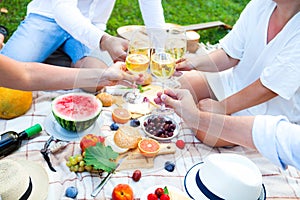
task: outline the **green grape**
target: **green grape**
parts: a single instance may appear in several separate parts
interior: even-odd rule
[[[72,165],[76,165],[77,163],[76,159],[73,157],[69,159],[71,160],[70,161]]]
[[[85,165],[85,163],[82,159],[79,163],[80,168],[81,167],[84,167]]]
[[[85,170],[84,166],[81,166],[78,168],[78,172],[83,172]]]
[[[74,170],[74,166],[70,166],[70,171],[73,172]]]
[[[75,158],[77,162],[81,162],[83,160],[83,156],[81,154],[77,154],[75,157]]]
[[[78,172],[79,166],[80,165],[74,165],[74,172]]]
[[[72,165],[70,161],[67,161],[66,164],[66,166],[71,167]]]

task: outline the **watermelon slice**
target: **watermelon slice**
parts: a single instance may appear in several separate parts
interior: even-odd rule
[[[69,131],[75,132],[79,132],[85,130],[94,124],[100,114],[102,110],[102,105],[101,101],[91,94],[83,93],[71,93],[62,95],[55,98],[52,102],[52,112],[57,122],[65,129]]]

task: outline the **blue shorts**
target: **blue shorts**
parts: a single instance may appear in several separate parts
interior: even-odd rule
[[[77,61],[90,54],[91,50],[83,44],[74,38],[57,24],[54,19],[43,16],[36,14],[29,14],[21,23],[13,34],[4,46],[0,53],[14,59],[19,61],[34,62],[42,62],[58,48],[61,46],[61,49],[68,55],[69,55],[73,63],[76,63]]]

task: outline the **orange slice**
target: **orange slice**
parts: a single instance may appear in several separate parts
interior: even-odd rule
[[[115,108],[112,113],[112,120],[117,123],[124,124],[128,122],[131,118],[131,114],[127,109],[121,108]]]
[[[138,146],[138,148],[142,155],[144,155],[146,157],[153,157],[157,155],[160,149],[160,145],[159,142],[153,139],[149,138],[146,138],[139,141]]]

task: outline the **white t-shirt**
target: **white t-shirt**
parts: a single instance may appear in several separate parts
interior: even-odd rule
[[[253,128],[252,131],[252,135],[254,144],[260,153],[275,164],[280,166],[285,169],[286,169],[288,165],[293,166],[300,170],[300,125],[293,124],[288,121],[286,117],[282,116],[263,116],[259,115],[255,117]]]
[[[225,98],[239,91],[260,78],[263,85],[278,94],[279,96],[267,102],[233,114],[234,115],[256,115],[260,114],[277,115],[286,115],[290,121],[300,123],[300,89],[299,91],[300,82],[300,11],[290,20],[276,37],[267,44],[267,32],[269,20],[272,13],[276,6],[275,2],[271,0],[251,0],[241,14],[239,19],[229,34],[226,35],[220,42],[222,47],[229,56],[240,60],[239,64],[232,69],[229,73],[220,73],[222,82],[224,85]]]
[[[33,0],[28,5],[27,10],[27,14],[34,13],[51,18],[55,19],[58,25],[60,26],[76,39],[92,49],[99,47],[99,42],[106,29],[106,24],[110,16],[116,0],[45,0]],[[161,0],[139,0],[140,7],[145,25],[148,27],[163,27],[165,23],[164,19],[163,10],[161,3]]]

